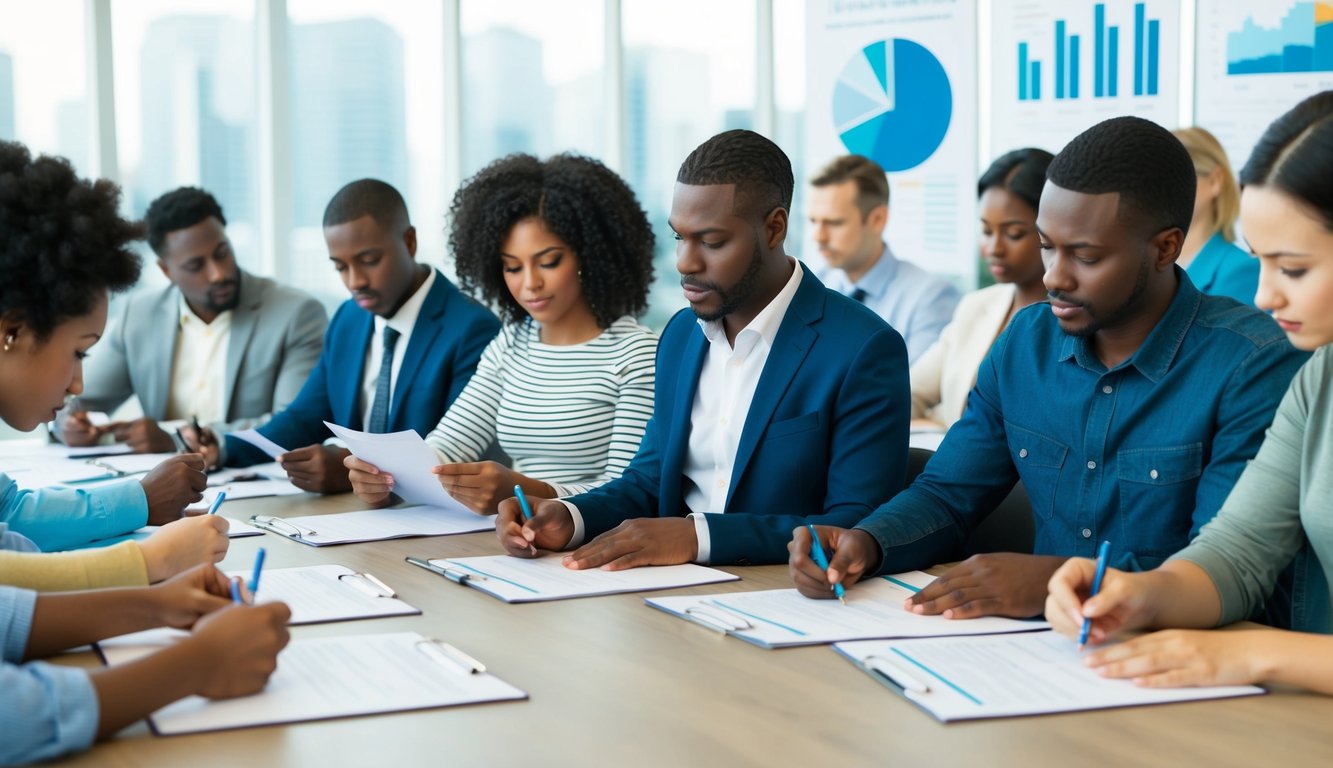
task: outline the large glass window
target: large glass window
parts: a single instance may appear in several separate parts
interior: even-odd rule
[[[656,278],[646,322],[659,329],[685,303],[674,264],[675,244],[667,222],[675,179],[681,162],[700,142],[725,129],[753,127],[755,80],[755,5],[750,0],[677,0],[668,4],[651,0],[624,0],[622,15],[624,46],[624,92],[626,159],[625,174],[651,218],[657,238]]]
[[[48,2],[32,3],[19,0],[0,0],[0,140],[16,140],[24,143],[35,153],[57,154],[69,158],[79,172],[86,175],[90,145],[90,123],[87,109],[86,54],[83,45],[84,3],[80,0],[52,0]]]
[[[603,0],[510,0],[501,4],[484,0],[466,0],[460,8],[463,39],[462,80],[463,172],[467,177],[498,157],[517,151],[541,156],[572,150],[603,159],[601,151],[604,133]]]
[[[805,167],[805,137],[804,124],[806,104],[805,71],[805,55],[806,3],[777,1],[773,5],[773,37],[776,113],[775,140],[792,160],[795,186],[787,243],[787,252],[800,258],[806,254],[804,239],[806,216],[803,203],[809,177],[818,169]]]
[[[244,0],[198,0],[185,6],[175,0],[116,0],[111,4],[117,137],[121,176],[130,213],[140,217],[154,198],[186,184],[203,188],[218,198],[228,222],[228,232],[241,266],[254,271],[259,262],[257,229],[258,211],[253,4]],[[151,278],[157,270],[144,271]]]
[[[323,210],[335,192],[346,183],[370,176],[394,185],[403,195],[418,233],[418,260],[437,266],[443,265],[443,213],[451,190],[442,190],[443,146],[443,55],[440,42],[444,26],[440,4],[421,1],[377,3],[360,0],[291,0],[288,4],[290,24],[291,163],[293,200],[291,252],[278,271],[287,281],[330,301],[345,298],[345,291],[329,263],[322,233]]]

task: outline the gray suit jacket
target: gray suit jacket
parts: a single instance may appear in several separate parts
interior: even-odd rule
[[[218,433],[257,426],[292,402],[320,356],[327,319],[325,309],[308,294],[241,270],[239,292],[240,300],[234,311],[228,344],[224,396],[225,421],[209,425]],[[109,323],[106,337],[94,348],[84,367],[84,393],[79,397],[85,409],[112,411],[132,395],[138,395],[145,417],[164,420],[173,376],[172,368],[179,325],[180,293],[174,285],[162,290],[143,291],[129,297]]]

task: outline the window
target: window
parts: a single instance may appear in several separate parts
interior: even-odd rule
[[[795,185],[786,249],[789,254],[802,258],[807,250],[804,241],[805,224],[804,197],[809,178],[817,169],[805,167],[805,134],[804,125],[806,101],[805,76],[805,4],[777,0],[773,5],[773,36],[776,114],[775,139],[792,161]]]
[[[736,0],[677,0],[671,4],[643,0],[624,0],[622,11],[624,46],[624,107],[626,158],[624,174],[648,213],[657,236],[656,279],[650,297],[646,323],[660,329],[677,309],[685,306],[674,264],[675,243],[667,223],[673,187],[679,165],[696,146],[721,130],[752,127],[755,89],[755,11],[753,3]]]
[[[16,140],[24,143],[35,153],[57,154],[69,158],[79,173],[86,175],[90,146],[90,118],[87,109],[86,55],[83,46],[59,44],[64,40],[82,40],[84,4],[81,0],[56,0],[40,3],[21,3],[16,0],[0,0],[0,140]]]
[[[253,4],[242,0],[203,0],[190,4],[187,11],[175,0],[118,0],[111,5],[115,83],[117,140],[122,184],[131,216],[142,216],[153,199],[177,187],[188,185],[204,188],[218,199],[228,221],[227,231],[241,266],[254,271],[258,265],[256,221],[258,198],[256,154]],[[153,280],[157,270],[145,270],[145,275]]]

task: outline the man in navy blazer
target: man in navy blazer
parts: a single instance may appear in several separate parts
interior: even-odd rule
[[[677,237],[677,267],[691,311],[676,314],[658,342],[655,410],[636,457],[623,476],[592,491],[562,500],[540,500],[526,523],[514,498],[501,503],[496,531],[509,554],[530,557],[540,549],[578,548],[563,559],[569,568],[624,567],[692,562],[741,564],[785,562],[792,528],[808,523],[835,524],[859,520],[904,486],[910,404],[906,348],[899,334],[863,305],[827,289],[783,249],[793,186],[790,162],[774,143],[751,131],[730,131],[711,138],[687,157],[678,175],[669,222]]]
[[[326,334],[322,355],[293,403],[258,430],[264,437],[289,450],[278,459],[295,485],[311,492],[329,493],[351,490],[343,460],[349,453],[344,447],[322,445],[331,435],[323,421],[365,431],[389,432],[413,429],[424,436],[430,432],[473,374],[482,351],[501,327],[493,313],[463,294],[437,270],[415,261],[416,238],[402,197],[390,184],[365,178],[342,187],[326,208],[323,225],[331,260],[352,297],[336,311]],[[258,448],[229,434],[220,442],[205,432],[201,448],[212,465],[245,466],[269,460]]]

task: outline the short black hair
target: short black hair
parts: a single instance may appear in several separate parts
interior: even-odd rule
[[[158,256],[162,256],[165,239],[169,233],[194,226],[210,217],[216,218],[224,227],[227,223],[220,205],[211,194],[201,188],[185,186],[166,193],[155,199],[148,207],[143,224],[149,246]]]
[[[368,215],[372,217],[382,230],[396,234],[410,226],[410,220],[404,199],[397,189],[382,180],[365,178],[346,184],[336,193],[327,205],[324,213],[322,226],[326,228],[351,222]]]
[[[1333,91],[1324,91],[1305,99],[1272,123],[1265,131],[1240,173],[1241,186],[1271,185],[1304,203],[1322,218],[1326,228],[1333,230],[1333,148]]]
[[[596,160],[574,153],[558,154],[544,161],[522,153],[504,157],[483,168],[458,189],[451,205],[449,243],[462,287],[499,309],[506,322],[519,323],[529,315],[511,295],[504,280],[501,245],[515,224],[527,218],[538,218],[578,256],[581,271],[580,284],[598,325],[604,329],[622,315],[639,315],[646,309],[655,239],[647,217],[631,189],[618,175]]]
[[[121,291],[134,285],[140,275],[141,261],[129,244],[140,236],[140,228],[119,215],[120,188],[109,180],[80,180],[67,160],[46,155],[34,159],[24,145],[13,142],[0,142],[0,275],[0,315],[18,311],[39,340],[45,340],[63,321],[89,313],[102,290]]]
[[[1050,163],[1046,179],[1066,190],[1086,194],[1120,193],[1119,216],[1151,235],[1174,227],[1187,234],[1192,217],[1197,181],[1193,163],[1183,144],[1166,129],[1146,119],[1124,116],[1102,121],[1075,137]]]
[[[1035,212],[1038,207],[1048,168],[1054,157],[1050,152],[1037,148],[1028,147],[1009,151],[995,160],[980,177],[977,188],[978,198],[992,188],[1003,189],[1026,203]]]
[[[773,141],[753,131],[738,129],[717,134],[694,149],[680,166],[677,183],[700,186],[735,184],[735,212],[764,218],[777,207],[790,211],[794,187],[794,176],[789,158]]]

